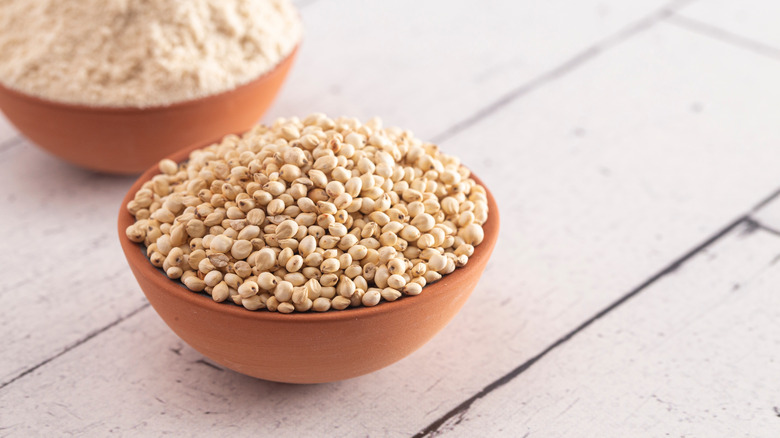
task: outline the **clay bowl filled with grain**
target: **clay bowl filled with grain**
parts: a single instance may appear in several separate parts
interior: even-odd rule
[[[193,100],[166,105],[141,108],[129,107],[99,107],[56,102],[32,96],[0,85],[0,109],[14,126],[26,137],[42,148],[68,162],[95,171],[120,174],[137,174],[163,158],[188,145],[215,140],[227,132],[243,132],[258,121],[274,100],[288,73],[296,54],[295,50],[271,70],[259,77],[234,89]]]
[[[495,200],[486,187],[484,193],[490,211],[483,225],[484,238],[475,246],[467,264],[426,285],[418,295],[401,297],[393,301],[383,301],[371,307],[348,307],[343,310],[309,311],[284,314],[263,309],[251,311],[229,301],[217,302],[204,292],[193,292],[178,281],[168,278],[163,270],[152,265],[143,243],[133,243],[126,235],[128,228],[135,224],[135,217],[128,212],[128,206],[145,183],[161,173],[157,165],[146,171],[133,185],[122,202],[118,220],[118,230],[123,251],[142,290],[158,314],[177,335],[195,349],[215,362],[240,373],[267,380],[292,383],[318,383],[342,380],[366,374],[390,365],[417,350],[448,324],[461,308],[474,289],[484,270],[495,245],[499,229],[499,215]],[[199,144],[169,156],[173,162],[180,163],[188,159],[190,152],[206,145]],[[479,185],[479,179],[472,174],[471,178]]]

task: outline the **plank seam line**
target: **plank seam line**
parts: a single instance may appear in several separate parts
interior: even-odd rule
[[[697,253],[712,244],[742,223],[754,228],[762,230],[774,235],[780,236],[780,231],[766,225],[755,219],[752,215],[771,202],[780,197],[780,187],[760,201],[746,214],[736,220],[714,235],[673,262],[665,268],[613,303],[549,346],[543,351],[484,388],[479,392],[456,407],[415,435],[415,438],[429,436],[437,431],[446,421],[455,416],[464,414],[475,401],[485,396],[494,390],[504,385],[519,375],[554,349],[566,342],[578,333],[636,295],[662,277],[674,271]]]
[[[780,60],[780,49],[738,34],[708,23],[691,18],[687,16],[674,14],[667,18],[667,22],[694,33],[726,43],[756,53],[769,57],[776,60]]]
[[[741,224],[748,222],[750,217],[743,215],[677,259],[633,289],[560,338],[537,355],[529,359],[505,375],[485,387],[480,391],[457,406],[416,434],[414,438],[421,438],[433,434],[450,419],[456,416],[464,414],[474,402],[509,382],[528,369],[553,350],[565,343],[582,331],[644,290],[663,277],[675,271],[699,252],[708,247]]]
[[[759,229],[776,236],[780,236],[780,231],[772,227],[765,224],[751,216],[746,217],[746,224],[752,228]]]
[[[597,56],[629,39],[639,33],[650,28],[658,22],[673,16],[677,10],[696,0],[677,0],[607,37],[586,48],[561,64],[547,71],[503,95],[496,100],[431,138],[433,143],[440,143],[477,124],[487,117],[521,97],[528,94],[545,85],[568,74]]]
[[[779,188],[773,192],[762,200],[751,209],[750,212],[751,215],[758,212],[761,209],[779,197],[780,197],[780,188]]]
[[[19,374],[1,385],[0,386],[0,390],[2,390],[11,384],[28,375],[41,367],[62,356],[72,350],[94,338],[100,334],[108,330],[126,320],[132,317],[149,307],[149,303],[147,302],[129,313],[119,318],[107,325],[97,329],[91,332],[84,337],[65,347],[64,349],[50,357],[23,371]]]

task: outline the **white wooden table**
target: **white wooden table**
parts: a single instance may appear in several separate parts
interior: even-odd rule
[[[452,2],[414,1],[373,2],[321,0],[299,2],[308,33],[294,71],[267,119],[323,111],[333,115],[381,116],[390,124],[407,127],[462,158],[494,191],[503,215],[500,240],[484,278],[458,317],[425,347],[397,364],[367,376],[330,384],[299,386],[258,381],[215,366],[178,339],[149,307],[122,256],[114,226],[119,202],[133,179],[92,174],[64,164],[22,139],[5,120],[0,120],[0,436],[322,436],[695,437],[780,437],[780,110],[780,3],[770,0],[727,1],[589,0]]]

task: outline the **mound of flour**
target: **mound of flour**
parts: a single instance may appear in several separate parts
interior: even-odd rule
[[[53,101],[99,106],[142,107],[165,105],[230,90],[254,79],[271,69],[294,49],[301,37],[301,24],[295,9],[289,0],[0,0],[0,82],[6,87]]]

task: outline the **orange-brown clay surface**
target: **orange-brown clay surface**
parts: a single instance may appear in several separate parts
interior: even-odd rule
[[[69,162],[96,171],[125,174],[139,173],[163,158],[187,146],[217,139],[229,132],[241,132],[250,128],[270,106],[288,73],[297,49],[272,70],[260,77],[233,90],[193,100],[160,107],[138,108],[94,107],[53,102],[31,96],[0,86],[0,109],[19,131],[40,147]]]
[[[125,230],[134,220],[125,207],[143,183],[159,172],[155,166],[145,172],[132,186],[123,200],[119,213],[118,229],[121,245],[135,277],[152,306],[172,330],[192,347],[214,361],[240,373],[268,380],[292,383],[317,383],[341,380],[369,373],[389,365],[405,357],[426,343],[448,323],[461,308],[477,284],[496,243],[499,227],[498,207],[491,193],[487,189],[489,216],[484,226],[485,237],[465,266],[424,288],[420,295],[402,298],[393,302],[382,302],[374,307],[360,307],[337,311],[282,314],[264,310],[250,311],[230,303],[216,303],[207,295],[190,291],[177,281],[171,280],[147,259],[144,246],[130,241],[125,235]],[[191,150],[205,145],[197,145],[169,157],[178,163],[185,160]]]

